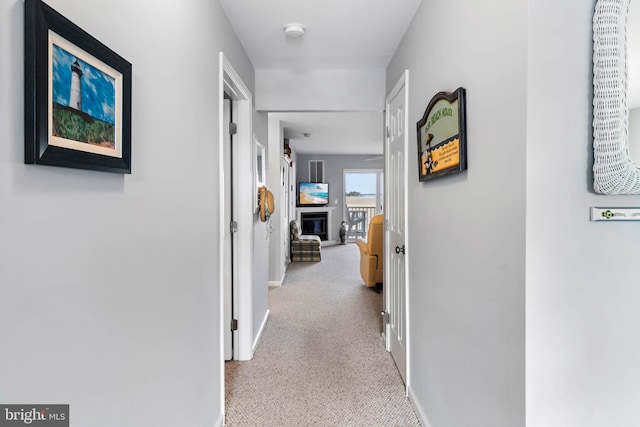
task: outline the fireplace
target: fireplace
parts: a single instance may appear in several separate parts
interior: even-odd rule
[[[327,212],[301,212],[301,226],[302,234],[312,235],[316,235],[320,237],[320,239],[324,241],[328,240],[328,228],[327,230],[328,222],[328,217]]]

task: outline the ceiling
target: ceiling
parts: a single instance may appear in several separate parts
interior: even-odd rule
[[[270,68],[285,69],[329,69],[386,68],[402,38],[422,0],[219,0],[254,67],[258,70]],[[303,154],[383,154],[383,112],[313,112],[269,113],[284,122],[285,135],[296,152]],[[285,37],[284,26],[291,23],[299,23],[305,27],[306,32],[304,38],[292,39]],[[302,136],[304,132],[312,134],[308,139]]]
[[[422,0],[219,0],[236,33],[255,68],[386,68]],[[306,35],[300,39],[287,39],[284,34],[284,26],[290,23],[300,23],[306,28]]]
[[[383,153],[383,112],[344,112],[340,113],[330,112],[292,112],[290,113],[271,113],[270,117],[278,118],[285,128],[284,137],[289,139],[289,144],[298,154],[362,154],[367,155]],[[305,137],[303,133],[309,133],[310,137]]]

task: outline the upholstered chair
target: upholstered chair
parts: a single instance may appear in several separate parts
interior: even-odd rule
[[[367,239],[358,238],[356,242],[360,250],[360,270],[362,278],[366,286],[371,287],[377,284],[382,284],[384,276],[383,271],[383,215],[379,214],[372,217],[369,224],[367,235]]]
[[[316,235],[302,235],[299,224],[296,220],[290,221],[290,255],[291,261],[321,261],[321,239]]]

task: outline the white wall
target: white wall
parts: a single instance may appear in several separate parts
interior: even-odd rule
[[[256,69],[256,109],[264,111],[384,111],[384,95],[385,69],[297,69],[293,70],[281,69]]]
[[[219,229],[218,142],[212,129],[218,128],[218,51],[223,50],[246,84],[253,90],[254,71],[217,2],[202,0],[184,2],[48,0],[50,5],[133,63],[133,174],[129,176],[23,164],[23,0],[11,0],[0,3],[0,155],[0,400],[4,403],[70,403],[73,426],[214,426],[221,416],[220,376],[218,252]]]
[[[640,196],[606,196],[594,194],[592,190],[592,106],[591,65],[592,49],[591,22],[595,0],[585,2],[541,0],[530,3],[529,27],[527,185],[527,354],[527,425],[533,427],[630,427],[640,425],[640,387],[639,288],[640,266],[638,262],[640,231],[637,223],[589,223],[589,207],[594,206],[639,206]]]
[[[254,223],[253,268],[252,305],[253,338],[253,343],[257,339],[268,309],[268,291],[269,250],[268,229],[266,224],[260,221],[259,214],[254,214]],[[265,152],[268,152],[268,119],[266,113],[255,113],[253,120],[253,130],[259,142],[265,146]]]
[[[275,118],[269,117],[268,122],[268,129],[269,141],[267,151],[267,188],[273,193],[275,204],[275,209],[271,219],[269,243],[269,280],[273,284],[281,284],[285,271],[282,250],[282,246],[289,237],[289,233],[288,228],[284,227],[282,223],[284,217],[281,202],[283,189],[281,185],[280,169],[282,165],[284,141],[284,129],[281,121]]]
[[[445,2],[423,2],[387,70],[387,93],[391,90],[405,68],[410,69],[408,114],[410,126],[418,121],[432,96],[443,90],[452,91],[462,85],[467,91],[468,172],[423,183],[418,182],[414,127],[410,127],[408,184],[409,216],[408,244],[411,327],[410,386],[424,421],[435,427],[508,427],[525,426],[524,356],[525,352],[525,183],[527,2],[523,0],[478,2],[453,0]]]

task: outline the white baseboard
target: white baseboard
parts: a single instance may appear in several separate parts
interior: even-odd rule
[[[270,315],[270,311],[267,309],[265,316],[261,325],[258,333],[254,341],[252,348],[252,355],[254,354],[263,332],[266,326],[268,319]]]
[[[410,403],[411,403],[415,413],[422,427],[432,427],[422,407],[418,401],[411,387],[409,387],[408,391],[408,395]]]
[[[218,418],[214,425],[216,427],[224,427],[224,414],[221,413]]]
[[[281,279],[278,281],[268,281],[268,287],[278,287],[282,286],[286,273],[286,272],[287,271],[283,272]]]

